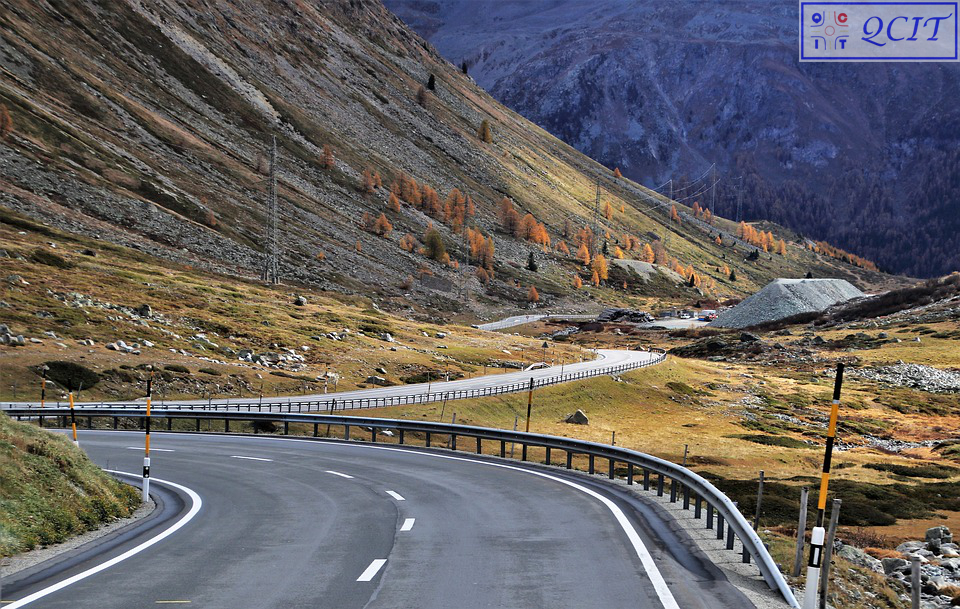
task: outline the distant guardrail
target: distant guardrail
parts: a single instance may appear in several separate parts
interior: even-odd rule
[[[155,399],[152,406],[156,410],[187,410],[265,412],[295,412],[299,413],[321,411],[332,413],[339,411],[421,404],[443,401],[484,397],[525,391],[531,388],[531,382],[534,389],[551,385],[599,376],[613,375],[661,363],[668,357],[663,349],[650,349],[655,355],[650,359],[588,370],[567,373],[554,376],[480,388],[444,391],[413,392],[394,396],[343,398],[331,398],[297,400],[291,397],[280,402],[262,398],[245,402],[232,399],[228,402],[188,403],[164,403]],[[144,401],[77,404],[78,411],[106,407],[116,409],[144,409]],[[7,411],[20,407],[15,403],[9,403],[0,407]]]
[[[327,425],[327,437],[331,426],[343,427],[343,441],[350,441],[352,429],[369,432],[371,443],[388,436],[399,444],[410,444],[410,440],[422,438],[426,447],[436,447],[438,439],[453,451],[464,450],[463,438],[473,439],[476,454],[483,454],[483,441],[499,443],[499,457],[507,458],[507,443],[520,446],[520,460],[527,461],[530,447],[544,448],[546,465],[556,464],[553,451],[564,451],[566,469],[572,469],[575,455],[588,456],[588,473],[596,474],[596,458],[608,461],[608,477],[614,479],[617,463],[625,464],[627,484],[633,485],[639,475],[645,491],[654,487],[659,497],[668,492],[671,503],[682,501],[684,511],[693,508],[695,519],[704,520],[706,528],[715,530],[717,540],[725,539],[727,550],[734,550],[736,537],[741,541],[743,563],[754,561],[768,586],[779,592],[792,607],[799,607],[787,583],[762,541],[731,499],[705,479],[687,468],[656,457],[625,448],[568,438],[500,429],[430,422],[354,416],[293,413],[289,412],[215,411],[201,410],[152,410],[151,419],[166,419],[169,431],[174,420],[195,420],[195,431],[200,433],[202,420],[224,420],[224,433],[230,433],[230,421],[281,423],[284,436],[290,433],[289,424],[312,425],[312,437],[320,437],[320,425]],[[95,417],[112,419],[114,429],[118,429],[120,419],[139,419],[142,428],[146,413],[141,404],[135,409],[112,407],[79,409],[59,408],[21,408],[8,410],[7,415],[19,419],[54,419],[65,427],[72,418],[86,419],[88,429],[92,428]],[[162,427],[154,425],[153,430],[162,433]]]

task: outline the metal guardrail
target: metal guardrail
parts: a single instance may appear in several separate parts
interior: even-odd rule
[[[315,411],[332,412],[394,406],[422,404],[442,401],[484,397],[524,391],[530,388],[530,381],[520,381],[513,383],[482,388],[432,392],[420,392],[391,396],[364,398],[338,398],[333,394],[327,398],[298,400],[292,397],[279,402],[261,399],[244,402],[236,400],[199,402],[193,401],[166,403],[155,398],[153,404],[153,410],[210,410],[214,411],[275,412],[301,413]],[[613,375],[661,363],[667,358],[663,349],[650,349],[656,356],[647,360],[589,370],[567,373],[555,376],[533,379],[534,389],[551,385],[599,376]],[[143,401],[131,402],[112,402],[97,404],[78,404],[77,409],[84,410],[95,408],[130,409],[142,409],[145,405]],[[17,403],[9,403],[1,408],[6,411],[18,408]]]
[[[571,470],[574,455],[586,455],[589,460],[589,474],[596,473],[596,458],[608,460],[608,477],[614,479],[616,463],[626,464],[628,485],[634,485],[636,476],[641,475],[644,491],[654,487],[659,497],[668,492],[671,503],[681,501],[685,510],[693,506],[695,519],[703,519],[707,529],[715,529],[718,541],[724,539],[726,522],[726,549],[733,550],[736,537],[741,541],[743,563],[755,562],[771,590],[779,591],[791,607],[799,607],[788,585],[762,541],[731,499],[705,479],[687,468],[656,457],[625,448],[568,438],[516,431],[452,424],[355,416],[268,412],[222,412],[203,410],[152,410],[152,419],[166,419],[168,431],[176,419],[194,419],[199,433],[201,420],[224,420],[224,432],[230,433],[230,421],[283,423],[283,434],[288,434],[290,423],[312,425],[312,436],[318,438],[320,425],[342,427],[344,441],[351,441],[351,429],[370,431],[370,441],[376,443],[378,432],[389,431],[399,444],[404,444],[414,433],[422,436],[428,448],[437,435],[447,437],[446,446],[457,452],[459,438],[474,438],[476,454],[482,454],[483,440],[499,442],[499,457],[507,458],[507,444],[520,445],[522,461],[528,461],[528,447],[545,448],[545,464],[555,464],[552,451],[564,451],[566,468]],[[86,419],[88,428],[93,428],[93,418],[112,418],[114,430],[122,418],[141,419],[146,417],[145,409],[107,408],[70,409],[66,408],[27,408],[6,410],[10,417],[31,419],[60,418],[63,427],[71,417]],[[154,430],[162,433],[162,429],[155,425]]]

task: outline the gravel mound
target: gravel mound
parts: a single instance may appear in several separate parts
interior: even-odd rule
[[[875,368],[857,369],[854,374],[861,377],[895,385],[908,387],[936,393],[953,393],[960,392],[960,374],[923,365],[899,363],[894,365]]]
[[[824,311],[829,307],[864,295],[861,291],[845,280],[833,279],[777,279],[733,308],[719,314],[717,319],[708,325],[717,327],[742,328],[778,320],[803,313]]]

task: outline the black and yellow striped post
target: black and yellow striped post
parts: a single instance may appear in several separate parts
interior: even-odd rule
[[[149,499],[150,465],[150,438],[151,418],[152,396],[152,381],[153,371],[151,370],[147,380],[146,403],[145,426],[145,451],[143,463],[142,478],[142,500],[145,504]]]
[[[826,444],[818,502],[818,511],[816,524],[811,533],[811,544],[807,571],[806,586],[803,605],[803,609],[816,609],[820,575],[824,549],[825,531],[823,524],[825,513],[833,447],[835,442],[838,415],[843,375],[844,364],[838,362]]]
[[[532,377],[530,380],[528,395],[528,399],[526,419],[525,431],[529,433],[530,429],[530,425],[532,406],[532,399],[534,387],[534,380]]]
[[[79,446],[77,434],[77,430],[75,418],[74,401],[74,397],[72,391],[69,394],[69,403],[71,420],[72,434],[72,440],[75,446]]]

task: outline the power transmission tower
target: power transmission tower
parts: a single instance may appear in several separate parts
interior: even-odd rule
[[[591,243],[591,255],[596,254],[595,242],[599,233],[599,225],[600,203],[601,194],[600,189],[600,179],[598,176],[596,186],[596,193],[594,213],[594,225],[593,229],[594,237],[594,242]]]
[[[266,282],[272,284],[280,284],[278,265],[279,252],[278,237],[278,206],[276,180],[277,149],[275,135],[272,141],[269,170],[268,209],[268,217],[266,247],[263,270],[261,278]]]
[[[736,221],[738,222],[742,221],[742,205],[743,183],[743,176],[740,176],[740,179],[738,187],[737,204]]]
[[[710,208],[713,213],[716,213],[716,203],[715,205],[716,197],[716,187],[717,183],[716,176],[716,166],[714,163],[712,175],[711,198],[711,206]]]

